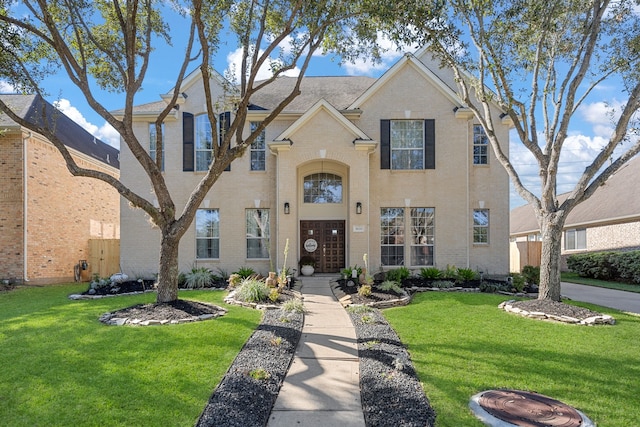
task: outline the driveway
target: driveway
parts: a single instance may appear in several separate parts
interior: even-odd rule
[[[561,282],[561,295],[573,300],[591,303],[624,311],[635,313],[640,313],[640,293],[628,292],[590,286],[581,285],[571,283]]]

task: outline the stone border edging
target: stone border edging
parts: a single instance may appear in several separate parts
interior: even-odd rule
[[[270,310],[279,309],[282,307],[276,304],[260,303],[256,303],[246,302],[235,299],[235,295],[237,290],[234,289],[224,298],[224,302],[228,304],[240,306],[247,308],[262,310]],[[304,298],[301,292],[294,290],[288,290],[284,289],[280,293],[289,295],[303,302]]]
[[[201,302],[197,302],[212,307],[216,309],[216,313],[212,314],[205,314],[176,320],[160,319],[153,319],[141,321],[140,319],[124,317],[116,317],[116,314],[108,312],[99,317],[99,321],[107,325],[118,326],[130,325],[133,326],[146,326],[172,324],[179,324],[188,323],[207,320],[223,316],[229,311],[216,305]]]
[[[614,325],[616,320],[612,316],[608,315],[593,316],[582,320],[568,316],[560,316],[549,314],[542,312],[530,312],[511,305],[512,302],[516,302],[516,300],[509,300],[499,304],[498,308],[502,309],[508,312],[533,319],[555,321],[569,324],[584,325],[588,326],[605,324]]]

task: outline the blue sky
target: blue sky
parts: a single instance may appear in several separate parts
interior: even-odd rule
[[[575,117],[571,131],[563,149],[558,179],[558,193],[570,191],[584,169],[604,144],[613,130],[611,108],[620,106],[625,97],[620,87],[604,86],[594,92],[589,101],[580,107]],[[59,109],[98,138],[119,148],[119,136],[99,115],[91,110],[81,92],[70,81],[62,71],[44,81],[44,86],[49,95],[48,100],[57,104]],[[174,33],[173,46],[159,45],[153,55],[142,90],[136,97],[136,104],[159,101],[159,95],[171,89],[183,56],[186,34]],[[378,77],[399,59],[403,52],[395,50],[389,42],[380,41],[390,49],[384,55],[380,64],[362,61],[340,65],[338,60],[329,56],[316,55],[311,61],[307,76],[319,76],[364,75]],[[510,156],[524,184],[535,193],[540,188],[536,162],[531,154],[519,143],[516,134],[512,133],[510,148]],[[236,46],[223,40],[214,61],[214,67],[221,73],[236,64],[235,69],[239,69],[240,56]],[[109,110],[120,109],[124,104],[122,95],[102,92],[97,98]],[[511,189],[511,208],[521,205],[525,202]],[[0,80],[0,93],[11,93],[11,88]],[[173,18],[168,23],[175,28],[185,23],[178,18]]]

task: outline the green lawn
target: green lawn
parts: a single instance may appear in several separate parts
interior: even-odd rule
[[[577,304],[614,316],[618,323],[613,326],[587,327],[538,321],[519,317],[499,310],[496,306],[507,297],[487,294],[433,293],[418,294],[409,306],[384,310],[385,315],[408,348],[425,391],[437,413],[437,427],[484,426],[469,412],[468,403],[471,396],[483,390],[498,388],[509,388],[535,391],[562,401],[581,410],[600,427],[640,426],[640,412],[638,405],[640,391],[640,319],[614,310],[587,304]]]
[[[631,292],[640,293],[640,285],[636,284],[631,284],[601,280],[589,278],[580,277],[578,274],[570,272],[562,272],[561,275],[561,281],[567,282],[586,285],[606,288],[626,291]]]
[[[77,284],[34,288],[23,288],[0,294],[0,364],[2,371],[0,385],[0,424],[14,426],[193,426],[213,390],[259,322],[261,312],[227,305],[222,302],[224,291],[196,291],[180,293],[181,297],[225,306],[230,312],[220,319],[188,324],[144,327],[125,327],[105,326],[97,320],[100,314],[139,303],[153,302],[156,294],[150,294],[85,301],[68,301],[67,294],[85,291],[86,285]]]

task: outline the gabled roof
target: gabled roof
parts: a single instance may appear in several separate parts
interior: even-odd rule
[[[640,157],[636,157],[627,163],[588,199],[577,206],[569,215],[565,224],[566,228],[634,221],[640,221],[640,166]],[[536,220],[533,210],[530,205],[524,205],[512,210],[510,214],[510,234],[517,235],[534,233],[539,231],[539,226]],[[566,193],[558,196],[560,202],[566,199],[570,193]]]
[[[302,127],[313,117],[321,111],[325,111],[334,118],[334,120],[343,126],[354,135],[355,139],[362,140],[372,140],[367,135],[349,120],[327,101],[324,99],[320,99],[298,119],[275,139],[276,141],[280,141],[288,139],[298,130]]]
[[[66,146],[112,167],[119,169],[119,150],[97,139],[83,128],[38,95],[0,95],[3,101],[20,117],[37,126],[48,126],[53,127],[55,134]],[[17,124],[0,111],[0,126],[16,126]]]
[[[389,69],[371,86],[348,106],[349,109],[356,109],[361,108],[364,103],[406,66],[411,66],[415,69],[431,84],[437,89],[457,107],[464,107],[462,101],[455,91],[450,87],[425,65],[412,54],[407,53]]]
[[[285,108],[284,113],[304,113],[313,106],[319,99],[323,99],[338,110],[346,109],[351,103],[377,80],[371,77],[340,76],[312,77],[303,77],[300,88],[301,93]],[[289,94],[295,85],[297,78],[284,76],[277,79],[252,96],[251,101],[254,109],[273,110],[283,98],[283,94]]]

